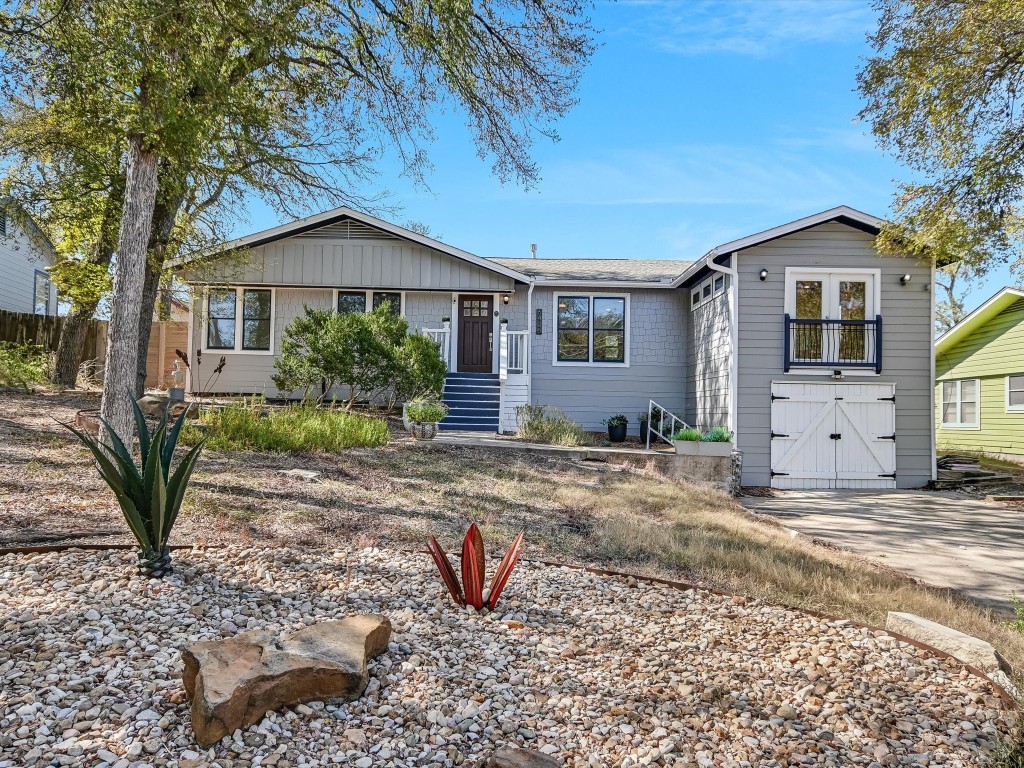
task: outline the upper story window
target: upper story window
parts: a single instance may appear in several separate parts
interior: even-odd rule
[[[217,350],[257,352],[272,352],[273,306],[273,291],[269,289],[225,288],[214,288],[209,290],[207,297],[207,323],[206,350]]]
[[[977,429],[980,425],[980,383],[978,379],[963,379],[941,382],[941,422],[943,428]]]
[[[393,315],[402,315],[404,311],[403,293],[394,291],[348,291],[340,290],[337,295],[337,311],[342,314],[359,313],[376,310],[384,304],[388,304]]]
[[[695,285],[691,289],[691,309],[694,309],[708,302],[715,297],[724,293],[727,286],[726,276],[721,274],[717,274],[708,277],[700,283]]]
[[[33,312],[38,315],[46,315],[50,314],[50,304],[51,282],[47,274],[39,270],[35,270],[34,275],[34,289]]]
[[[627,365],[628,296],[563,294],[555,296],[555,364]]]
[[[8,229],[7,224],[7,220],[6,211],[4,207],[0,207],[0,237],[6,237]]]

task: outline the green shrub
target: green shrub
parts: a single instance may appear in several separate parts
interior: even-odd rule
[[[702,437],[700,430],[691,427],[677,431],[673,436],[673,440],[684,441],[701,441]]]
[[[626,425],[628,424],[628,418],[623,414],[616,414],[603,421],[605,425],[611,427]]]
[[[717,426],[706,432],[702,435],[700,439],[705,442],[732,442],[733,434],[726,428],[721,426]]]
[[[523,405],[516,408],[519,438],[532,442],[568,446],[589,445],[593,443],[593,437],[575,422],[559,410],[540,405]]]
[[[389,429],[383,420],[362,415],[319,407],[307,402],[278,409],[267,409],[263,398],[254,398],[248,401],[204,413],[199,421],[204,425],[209,447],[215,450],[248,450],[294,452],[320,450],[335,452],[354,447],[375,447],[387,444],[390,439]],[[203,433],[197,427],[190,427],[182,438],[188,442],[194,442]]]
[[[405,408],[405,412],[411,422],[418,423],[436,423],[442,421],[446,416],[448,411],[447,407],[440,403],[420,400],[415,400],[406,404]]]
[[[44,382],[46,378],[47,355],[42,347],[27,343],[1,342],[0,347],[0,385],[11,386],[26,389],[32,384]]]

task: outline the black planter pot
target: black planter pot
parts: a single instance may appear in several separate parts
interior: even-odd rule
[[[646,419],[639,422],[639,434],[640,440],[646,442],[648,438],[649,431],[649,423]],[[650,438],[652,445],[656,438],[654,433],[650,433]]]
[[[608,425],[608,431],[609,441],[615,443],[620,443],[625,441],[627,434],[627,424],[622,424]]]

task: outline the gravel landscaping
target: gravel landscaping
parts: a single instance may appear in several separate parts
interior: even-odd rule
[[[70,551],[0,557],[0,768],[70,765],[94,768],[292,766],[435,766],[470,763],[507,743],[552,753],[572,766],[693,765],[702,766],[865,765],[978,765],[1007,725],[993,687],[949,660],[939,659],[879,632],[753,601],[526,563],[519,566],[496,612],[485,616],[457,609],[447,598],[427,555],[369,549],[357,552],[234,547],[175,551],[176,572],[163,581],[147,581],[133,574],[134,553]],[[204,752],[194,746],[182,684],[180,647],[193,640],[222,638],[249,628],[285,633],[320,621],[376,611],[387,615],[395,627],[389,652],[373,661],[365,697],[349,704],[313,703],[275,714]]]

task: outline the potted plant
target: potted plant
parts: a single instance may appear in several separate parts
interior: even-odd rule
[[[425,400],[413,400],[405,405],[403,414],[407,417],[409,424],[409,430],[414,439],[430,440],[434,438],[438,430],[438,423],[446,417],[448,410],[446,406],[441,403]]]
[[[704,432],[696,428],[688,427],[677,432],[673,437],[673,444],[677,454],[705,456],[730,456],[733,449],[733,434],[724,427],[716,427]]]
[[[639,425],[639,434],[641,441],[647,441],[649,429],[649,419],[650,413],[646,410],[639,412],[637,416]],[[653,442],[655,438],[651,434],[651,441]]]
[[[442,328],[446,330],[450,329],[450,323],[451,319],[450,316],[443,316],[441,319],[442,324]]]
[[[609,442],[620,443],[625,441],[627,434],[628,418],[623,414],[617,414],[605,420],[604,422],[608,429]]]

